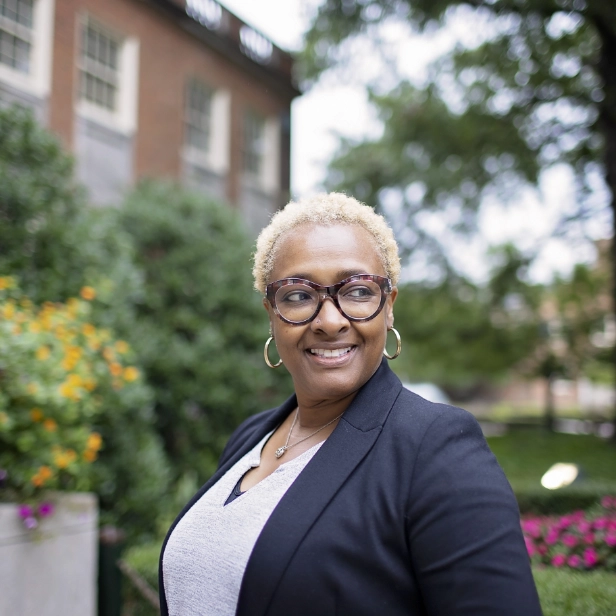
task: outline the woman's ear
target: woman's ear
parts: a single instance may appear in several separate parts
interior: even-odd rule
[[[398,294],[398,290],[396,286],[393,286],[391,293],[387,297],[386,303],[384,308],[385,312],[385,316],[387,328],[390,329],[393,327],[394,323],[393,304],[394,304]]]

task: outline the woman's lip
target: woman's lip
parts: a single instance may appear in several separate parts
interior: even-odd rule
[[[347,345],[343,347],[336,347],[336,349],[345,348],[351,348],[348,352],[338,356],[332,357],[328,357],[312,353],[310,349],[306,350],[306,353],[312,361],[318,364],[326,366],[342,365],[350,360],[357,350],[357,346],[353,345]],[[321,348],[325,349],[325,347],[313,347],[316,348]]]

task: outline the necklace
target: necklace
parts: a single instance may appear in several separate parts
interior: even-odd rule
[[[279,448],[275,451],[275,455],[277,459],[283,456],[286,451],[306,440],[310,438],[340,418],[344,413],[344,412],[319,428],[315,431],[309,435],[299,440],[291,445],[289,445],[289,441],[294,427],[298,418],[299,412],[299,407],[296,411],[295,416],[288,434],[285,445]]]

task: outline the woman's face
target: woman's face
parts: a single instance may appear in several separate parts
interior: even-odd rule
[[[268,301],[263,300],[270,317],[273,334],[280,357],[291,374],[300,403],[318,404],[343,398],[356,392],[375,372],[381,361],[388,328],[393,326],[393,303],[398,291],[394,288],[380,313],[373,319],[363,322],[349,321],[336,307],[330,299],[325,300],[316,318],[302,326],[284,323],[274,312]],[[373,274],[387,276],[370,233],[361,226],[343,224],[328,226],[306,224],[285,233],[278,241],[278,250],[270,282],[290,277],[303,278],[322,285],[332,285],[355,274]],[[349,350],[338,356],[324,357],[322,350]]]

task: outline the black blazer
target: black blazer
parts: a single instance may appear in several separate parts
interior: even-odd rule
[[[472,415],[452,406],[431,403],[405,389],[384,360],[374,376],[363,386],[328,439],[284,495],[260,534],[245,570],[236,613],[240,616],[437,616],[539,616],[541,612],[520,527],[518,508],[510,487]],[[187,505],[171,527],[161,553],[160,584],[162,615],[168,614],[162,575],[162,560],[166,543],[176,524],[205,491],[296,407],[295,395],[278,408],[251,417],[236,430],[222,454],[219,469]]]

